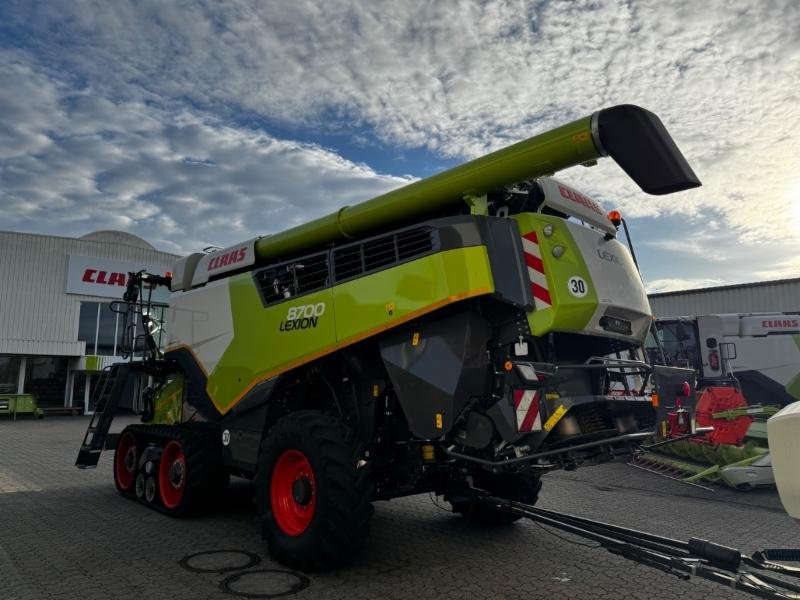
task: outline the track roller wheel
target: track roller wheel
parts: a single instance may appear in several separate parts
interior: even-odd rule
[[[473,485],[480,489],[487,490],[491,494],[498,497],[532,505],[536,503],[541,486],[540,475],[530,472],[493,474],[483,471],[478,471],[473,474]],[[453,507],[453,512],[460,514],[467,522],[489,527],[507,525],[522,518],[481,503],[446,497]]]
[[[153,503],[156,498],[156,485],[154,477],[148,477],[145,482],[144,492],[144,496],[145,500],[149,503]]]
[[[139,456],[139,449],[136,437],[133,432],[126,430],[120,437],[116,449],[114,457],[114,479],[117,489],[121,492],[128,492],[133,489],[136,478],[137,465]]]
[[[144,498],[145,488],[145,474],[141,472],[137,476],[135,482],[135,496],[139,499]]]
[[[256,480],[256,497],[264,537],[268,540],[270,554],[281,563],[303,570],[325,570],[350,562],[361,549],[367,536],[369,520],[373,511],[371,503],[372,489],[367,466],[358,467],[358,453],[353,434],[340,420],[316,411],[299,411],[283,417],[270,430],[262,444]]]

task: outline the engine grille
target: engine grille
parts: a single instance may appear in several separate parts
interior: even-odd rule
[[[427,228],[416,228],[375,238],[359,243],[337,248],[333,253],[333,269],[335,281],[339,282],[371,272],[376,271],[423,256],[433,251],[436,246],[435,232]]]

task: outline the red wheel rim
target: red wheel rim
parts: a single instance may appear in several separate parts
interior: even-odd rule
[[[162,502],[166,508],[174,509],[181,503],[186,485],[187,473],[184,451],[180,443],[173,440],[168,443],[162,454],[159,466],[159,492]]]
[[[135,479],[137,459],[137,450],[135,436],[130,432],[126,432],[120,439],[115,452],[114,463],[115,474],[118,485],[120,489],[127,491],[133,486]]]
[[[289,536],[295,537],[301,535],[309,526],[314,516],[317,496],[315,480],[312,468],[307,458],[301,451],[291,449],[284,452],[279,458],[274,467],[270,484],[270,495],[272,512],[276,522],[282,532]]]

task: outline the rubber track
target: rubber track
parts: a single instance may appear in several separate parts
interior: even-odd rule
[[[221,467],[218,437],[215,430],[203,426],[177,425],[131,425],[125,428],[122,433],[129,431],[136,436],[139,452],[151,442],[158,443],[163,449],[169,441],[176,440],[180,442],[185,453],[187,472],[187,481],[182,503],[174,509],[168,509],[161,503],[158,491],[158,470],[155,471],[156,487],[156,499],[151,503],[144,498],[140,499],[135,496],[135,485],[129,492],[120,492],[125,496],[171,516],[179,516],[191,513],[203,508],[210,502],[219,499],[225,472]]]
[[[261,515],[264,537],[268,540],[270,552],[276,560],[302,570],[325,570],[350,562],[361,549],[368,535],[369,523],[373,510],[371,502],[372,485],[368,467],[356,468],[358,454],[353,432],[338,419],[316,411],[298,411],[283,418],[272,428],[262,444],[258,474],[256,478],[257,499]],[[272,521],[269,497],[269,481],[265,481],[267,472],[271,473],[271,466],[288,443],[299,438],[315,447],[318,455],[324,457],[322,468],[315,472],[315,480],[325,482],[327,497],[318,504],[318,514],[307,533],[314,537],[301,551],[285,547],[276,533],[277,526]]]

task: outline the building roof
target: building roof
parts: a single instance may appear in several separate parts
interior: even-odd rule
[[[84,240],[111,243],[125,244],[131,246],[143,248],[151,250],[156,250],[156,248],[142,238],[133,234],[127,232],[116,230],[100,230],[83,235],[79,238]]]
[[[684,295],[689,294],[717,291],[735,290],[756,287],[763,287],[773,285],[779,285],[792,284],[800,282],[800,278],[785,278],[787,279],[770,280],[737,284],[733,284],[701,288],[697,288],[682,290],[676,290],[664,292],[652,293],[648,294],[648,297],[653,298]]]
[[[800,311],[800,277],[783,279],[659,293],[649,295],[650,304],[654,314],[660,318],[688,315],[739,313],[792,312]]]

